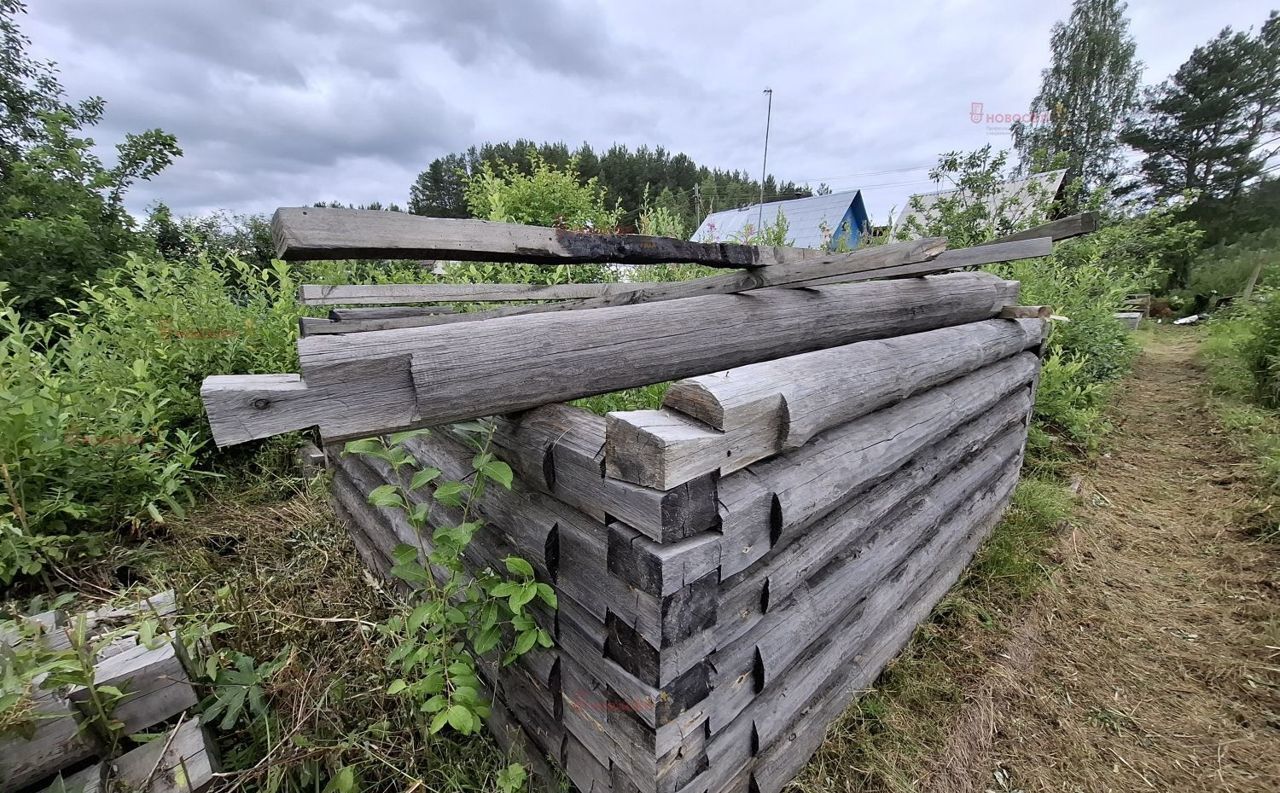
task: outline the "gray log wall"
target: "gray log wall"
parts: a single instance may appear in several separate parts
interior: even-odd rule
[[[560,608],[538,616],[557,639],[555,649],[535,652],[490,678],[497,720],[536,746],[585,793],[779,791],[821,743],[826,726],[883,668],[961,573],[1008,503],[1021,465],[1046,326],[1041,319],[941,319],[920,332],[838,346],[681,381],[670,387],[662,409],[596,416],[562,404],[547,405],[498,420],[494,443],[518,474],[514,490],[488,488],[475,508],[491,528],[477,534],[467,557],[473,565],[494,565],[509,552],[525,557],[558,592]],[[364,495],[396,474],[376,461],[342,455],[330,448],[335,502],[367,564],[386,576],[392,549],[401,542],[423,544],[399,513],[369,506]],[[407,444],[420,462],[458,478],[468,473],[472,451],[443,428]]]

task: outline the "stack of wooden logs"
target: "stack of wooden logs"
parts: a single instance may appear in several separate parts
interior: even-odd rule
[[[438,429],[404,443],[421,465],[440,468],[444,479],[466,477],[474,452],[446,424],[494,415],[494,444],[518,474],[513,489],[486,488],[471,512],[487,522],[467,552],[470,565],[491,566],[509,553],[523,557],[557,590],[559,609],[538,616],[557,644],[487,674],[497,722],[562,767],[579,790],[658,793],[780,790],[815,750],[828,724],[878,673],[957,577],[1003,511],[1018,477],[1046,331],[1047,308],[1017,307],[1018,285],[979,271],[856,284],[868,273],[915,276],[1000,257],[1042,255],[1053,239],[1087,230],[1076,220],[1001,244],[940,254],[941,241],[927,241],[819,258],[785,249],[732,250],[722,256],[774,257],[755,269],[652,290],[567,298],[578,305],[537,304],[474,314],[416,315],[409,327],[309,335],[298,342],[304,377],[211,378],[202,393],[220,444],[318,424],[327,442],[335,505],[368,565],[386,576],[398,545],[430,549],[400,511],[370,506],[368,492],[401,476],[375,459],[341,454],[341,439],[430,424]],[[318,246],[313,231],[277,235],[309,255],[407,252],[420,256],[458,253],[461,243],[393,244],[394,235],[351,243],[363,227],[353,221]],[[560,401],[671,379],[661,409],[594,415]],[[497,255],[501,247],[473,242],[474,257]],[[615,241],[604,245],[611,257],[629,249]],[[432,499],[430,484],[412,498]]]
[[[123,695],[112,699],[108,718],[119,722],[118,733],[136,747],[112,754],[91,706],[88,687],[46,690],[33,680],[29,731],[0,738],[0,791],[38,789],[54,793],[95,793],[100,790],[127,790],[151,793],[197,793],[212,784],[216,758],[197,714],[187,712],[198,700],[181,659],[181,649],[170,633],[176,605],[172,590],[120,608],[109,607],[71,617],[56,610],[21,619],[25,626],[14,625],[0,634],[0,653],[11,652],[23,642],[38,642],[51,653],[74,652],[72,637],[93,655],[94,687],[111,686]],[[129,626],[146,619],[159,628],[155,641],[140,642],[138,631]],[[149,731],[168,722],[177,722],[159,735],[141,743],[128,740],[128,736]]]

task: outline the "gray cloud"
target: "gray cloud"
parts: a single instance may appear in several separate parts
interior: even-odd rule
[[[784,3],[744,0],[697,3],[657,0],[640,5],[568,0],[417,2],[410,0],[173,2],[169,0],[37,0],[24,24],[38,54],[58,61],[71,96],[102,95],[109,101],[106,120],[92,136],[107,145],[127,132],[158,126],[177,135],[186,155],[170,169],[130,195],[133,209],[161,199],[182,213],[212,210],[257,211],[316,200],[404,201],[415,174],[434,157],[488,140],[525,138],[664,146],[710,166],[759,171],[765,85],[775,89],[769,170],[783,178],[828,182],[835,189],[863,188],[874,214],[882,218],[914,191],[931,189],[925,172],[941,151],[1010,144],[1006,134],[969,121],[969,104],[980,101],[992,113],[1025,110],[1048,60],[1049,27],[1069,12],[1069,0],[1042,2],[954,0],[918,4]],[[1266,18],[1268,0],[1132,0],[1131,15],[1149,80],[1160,79],[1223,25],[1248,26]]]

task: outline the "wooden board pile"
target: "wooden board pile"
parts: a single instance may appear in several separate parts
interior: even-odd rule
[[[473,509],[489,526],[473,539],[467,562],[482,567],[512,553],[526,558],[559,595],[559,610],[539,616],[557,643],[489,676],[496,721],[561,766],[580,791],[779,791],[815,750],[828,724],[877,674],[957,577],[998,518],[1017,480],[1046,330],[1046,310],[1016,307],[1019,285],[979,272],[870,281],[1046,253],[1053,239],[1088,231],[1089,219],[1075,218],[1004,243],[943,253],[943,241],[924,240],[834,256],[774,249],[722,252],[720,261],[753,256],[756,268],[695,281],[598,294],[472,314],[405,315],[414,324],[361,332],[311,334],[298,341],[303,375],[211,378],[202,392],[219,444],[317,425],[327,442],[418,426],[440,427],[405,444],[419,462],[456,479],[467,475],[473,451],[441,424],[497,415],[494,442],[518,474],[514,489],[487,488]],[[330,445],[334,500],[367,564],[385,575],[397,544],[424,544],[400,511],[369,506],[367,493],[399,475],[375,459],[342,455]],[[402,252],[416,257],[474,249],[474,259],[510,250],[495,242],[404,241],[405,219],[381,237],[353,220],[329,237],[297,230],[285,217],[280,237],[306,255]],[[597,416],[558,402],[671,379],[662,408]],[[645,245],[612,238],[600,245],[619,261]],[[378,298],[371,287],[346,287],[337,299]],[[542,240],[538,252],[587,250],[579,240],[559,248]],[[521,237],[525,256],[536,241]]]
[[[92,654],[94,686],[111,686],[123,694],[111,703],[110,718],[119,722],[122,737],[153,731],[159,725],[176,722],[158,736],[111,756],[106,736],[95,731],[89,689],[83,686],[52,690],[34,689],[29,731],[0,738],[0,791],[38,789],[52,793],[94,793],[100,790],[133,790],[149,793],[197,793],[211,784],[216,765],[215,755],[197,715],[186,711],[199,701],[181,659],[181,650],[171,633],[176,604],[172,590],[121,608],[104,608],[73,617],[54,610],[23,619],[24,627],[13,626],[0,634],[0,653],[11,652],[23,642],[37,642],[54,652],[73,651],[72,637]],[[134,626],[139,620],[150,620],[158,630],[155,640],[143,642]]]

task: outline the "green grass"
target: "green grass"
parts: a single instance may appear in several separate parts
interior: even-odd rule
[[[615,411],[654,409],[661,407],[663,397],[670,383],[665,382],[574,400],[570,404],[600,415]]]
[[[1199,353],[1209,375],[1211,394],[1209,402],[1234,446],[1253,461],[1251,474],[1257,482],[1260,494],[1249,506],[1242,517],[1264,538],[1280,542],[1280,412],[1267,409],[1258,404],[1253,374],[1240,352],[1252,335],[1248,323],[1234,318],[1213,322]]]

